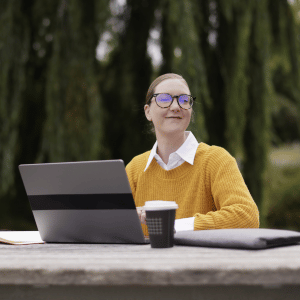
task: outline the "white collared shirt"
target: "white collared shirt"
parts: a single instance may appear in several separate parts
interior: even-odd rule
[[[157,153],[157,147],[158,145],[157,140],[153,147],[150,154],[144,171],[146,171],[149,166],[154,158],[155,158],[157,162],[163,169],[167,170],[171,170],[179,166],[186,161],[187,162],[192,165],[194,164],[194,160],[197,149],[199,144],[194,135],[189,131],[184,132],[188,135],[185,141],[179,149],[169,155],[169,159],[166,165],[161,158]],[[176,232],[188,230],[194,230],[194,216],[189,218],[184,218],[175,220],[175,228]]]
[[[145,168],[144,171],[146,171],[149,166],[154,158],[155,158],[157,162],[160,166],[166,170],[171,170],[179,166],[186,161],[187,162],[192,165],[194,164],[194,160],[197,148],[198,148],[199,144],[194,135],[190,131],[186,131],[187,137],[185,141],[178,150],[170,154],[169,159],[167,164],[165,164],[161,158],[157,153],[157,147],[158,145],[157,140],[155,143],[152,149],[150,154]]]

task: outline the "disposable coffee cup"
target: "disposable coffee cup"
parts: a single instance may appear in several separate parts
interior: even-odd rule
[[[174,227],[176,210],[179,206],[173,201],[165,201],[155,200],[145,202],[144,209],[146,213],[146,222],[150,239],[150,243],[152,248],[166,248],[173,247],[174,243]]]

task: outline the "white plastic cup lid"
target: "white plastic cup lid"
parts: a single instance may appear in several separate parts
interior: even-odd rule
[[[162,210],[177,209],[178,207],[178,206],[175,201],[166,201],[158,200],[155,200],[151,201],[146,201],[144,207],[145,211],[154,210]]]

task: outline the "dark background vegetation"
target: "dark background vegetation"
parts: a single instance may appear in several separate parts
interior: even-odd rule
[[[189,126],[199,141],[224,147],[238,160],[242,173],[254,199],[260,208],[262,227],[300,229],[300,177],[299,150],[296,146],[300,138],[299,17],[300,5],[298,0],[183,0],[179,1],[167,0],[5,0],[0,2],[0,228],[25,230],[36,228],[18,169],[18,164],[107,159],[123,159],[126,164],[136,155],[150,149],[156,138],[151,134],[143,112],[146,92],[151,82],[156,76],[168,72],[179,73],[189,82],[191,93],[198,98],[194,106],[195,122]],[[293,150],[287,153],[296,156],[284,163],[284,158],[278,162],[275,151],[291,145]],[[158,62],[153,59],[152,52],[162,56]]]

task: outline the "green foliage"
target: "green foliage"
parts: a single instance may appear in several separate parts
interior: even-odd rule
[[[284,143],[292,143],[295,139],[295,137],[300,137],[300,128],[298,125],[299,120],[299,116],[297,107],[297,103],[293,103],[290,99],[283,95],[278,93],[278,94],[274,93],[275,102],[273,107],[272,105],[272,125],[273,129],[272,133],[272,143],[278,146]]]
[[[279,167],[273,166],[270,170],[269,177],[270,193],[268,202],[265,206],[264,211],[266,218],[266,226],[269,228],[274,228],[295,230],[300,231],[300,184],[299,186],[300,178],[300,170],[299,166]]]
[[[96,71],[95,50],[98,40],[99,33],[95,29],[95,18],[94,1],[77,1],[73,0],[67,5],[62,5],[57,18],[54,19],[55,23],[53,53],[49,65],[46,87],[46,115],[41,150],[37,161],[66,161],[96,159],[101,157],[102,151],[101,147],[103,128],[103,113],[101,96],[97,82]]]
[[[249,80],[248,91],[249,102],[246,114],[246,125],[244,137],[245,157],[245,162],[243,170],[245,181],[249,189],[259,208],[260,208],[267,195],[267,190],[265,189],[269,147],[270,141],[270,117],[269,108],[268,81],[270,80],[268,72],[268,61],[270,53],[270,43],[268,39],[269,26],[267,8],[267,1],[259,1],[255,7],[253,16],[252,29],[250,40],[248,75]]]
[[[7,197],[7,200],[16,197],[16,191],[14,186],[16,175],[15,169],[18,161],[18,156],[21,150],[18,143],[19,129],[22,112],[24,105],[22,99],[24,93],[26,89],[26,64],[29,58],[30,46],[30,33],[28,19],[22,15],[22,6],[20,1],[9,1],[4,5],[0,18],[0,66],[0,127],[0,199]],[[0,218],[9,214],[10,205],[8,201],[2,201],[0,213]]]
[[[188,83],[192,94],[197,97],[194,108],[195,114],[195,122],[191,125],[191,129],[195,134],[198,139],[207,142],[208,136],[205,124],[205,116],[202,108],[203,104],[210,107],[211,105],[211,99],[209,93],[206,72],[206,67],[204,61],[202,50],[199,46],[201,43],[196,21],[197,19],[202,18],[201,14],[201,10],[196,1],[178,1],[164,0],[162,3],[162,50],[164,61],[159,74],[161,74],[173,72],[182,75]]]
[[[119,35],[118,47],[111,53],[110,63],[104,67],[101,80],[104,101],[103,105],[108,114],[105,119],[105,130],[104,145],[108,150],[108,158],[121,158],[127,164],[134,156],[146,151],[154,144],[152,135],[147,136],[146,121],[143,108],[144,106],[146,93],[149,86],[152,72],[152,68],[150,59],[147,53],[147,43],[149,32],[154,20],[154,11],[159,1],[144,1],[142,6],[139,0],[132,0],[128,2],[128,7],[123,14],[127,17],[123,30]]]
[[[273,74],[272,79],[273,83],[271,87],[273,91],[273,98],[271,110],[273,123],[275,134],[273,138],[273,143],[279,145],[280,143],[289,142],[299,137],[300,129],[300,121],[299,114],[300,110],[299,65],[299,43],[297,36],[299,33],[299,24],[295,25],[298,18],[299,1],[295,1],[292,7],[285,2],[276,0],[269,4],[270,16],[272,32],[272,56],[270,59],[270,72]],[[292,17],[294,13],[296,18]]]
[[[247,1],[241,2],[233,1],[229,2],[219,1],[220,9],[220,28],[218,32],[219,36],[219,50],[222,54],[223,58],[220,63],[220,71],[224,84],[224,88],[223,92],[220,96],[224,98],[224,104],[226,123],[225,133],[226,147],[231,154],[235,155],[243,150],[242,139],[246,121],[245,114],[247,106],[249,101],[249,97],[247,89],[249,84],[249,76],[247,69],[249,63],[250,37],[254,20],[253,7],[253,1]]]
[[[100,13],[95,8],[94,1],[72,1],[30,1],[26,2],[16,1],[5,1],[6,5],[2,4],[0,29],[0,60],[1,64],[0,77],[0,194],[1,200],[0,219],[0,225],[6,228],[29,229],[34,222],[18,169],[19,164],[26,163],[73,160],[96,159],[101,156],[101,138],[102,134],[101,121],[101,99],[96,74],[95,48],[100,34],[99,25],[102,29],[107,17],[107,1],[101,1],[102,7],[99,3],[96,8],[101,9]]]
[[[271,142],[277,144],[299,140],[300,131],[299,32],[299,0],[292,7],[286,0],[185,0],[181,1],[165,0],[128,0],[123,11],[115,12],[110,8],[118,3],[114,0],[40,0],[23,1],[11,0],[0,2],[0,225],[16,228],[31,228],[33,221],[17,167],[21,163],[27,163],[122,158],[127,164],[134,156],[152,148],[155,138],[149,134],[143,108],[148,87],[156,75],[169,72],[181,74],[187,81],[193,95],[198,97],[194,107],[196,121],[190,125],[198,140],[225,147],[232,155],[243,158],[243,175],[253,197],[261,210],[268,201],[268,192],[273,197],[271,188],[268,184],[268,155]],[[147,50],[149,32],[155,23],[161,30],[160,40],[163,59],[161,68],[153,69]],[[109,33],[112,38],[109,43],[113,50],[104,61],[98,62],[95,57],[95,50],[103,33]],[[279,194],[284,200],[291,196],[292,190],[298,190],[292,184]]]

